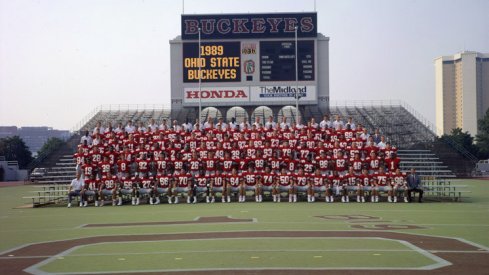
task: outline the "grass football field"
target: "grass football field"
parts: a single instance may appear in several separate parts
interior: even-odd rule
[[[276,272],[311,273],[329,270],[354,272],[389,273],[393,271],[457,273],[468,268],[474,274],[486,274],[489,266],[489,181],[477,180],[463,180],[471,194],[461,202],[396,203],[338,203],[328,204],[318,201],[314,203],[262,202],[198,204],[156,205],[87,207],[87,208],[56,206],[40,208],[16,208],[30,202],[20,199],[37,187],[32,186],[0,187],[0,274],[24,272],[36,274],[57,273],[82,273],[181,272],[185,273],[196,271],[233,273],[246,272]]]

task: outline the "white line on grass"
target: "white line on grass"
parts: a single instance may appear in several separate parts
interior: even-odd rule
[[[439,257],[408,242],[402,240],[379,237],[319,237],[322,239],[368,239],[385,240],[398,242],[412,249],[409,250],[397,250],[400,252],[415,252],[421,254],[435,262],[434,264],[419,267],[405,268],[386,268],[380,267],[376,268],[368,267],[346,268],[309,268],[305,267],[283,268],[230,268],[190,269],[162,270],[154,270],[136,271],[139,272],[158,272],[181,271],[194,271],[198,270],[205,271],[228,270],[303,270],[356,270],[376,270],[380,269],[393,270],[431,270],[443,267],[451,264],[451,263]],[[48,274],[39,268],[50,263],[61,257],[98,256],[103,256],[106,254],[86,254],[68,255],[77,249],[87,246],[120,243],[132,243],[140,241],[122,241],[124,242],[105,242],[76,246],[69,249],[42,261],[23,270],[36,275],[43,275]],[[192,251],[174,251],[166,253],[164,252],[123,253],[111,254],[107,253],[107,255],[144,255],[159,254],[192,253]],[[181,240],[161,240],[141,241],[142,242],[162,242],[171,241],[175,242],[184,241],[201,241],[231,239],[250,239],[248,238],[230,238],[193,239]],[[125,271],[86,272],[52,273],[53,274],[79,274],[116,273],[135,272],[127,270]],[[340,248],[331,250],[289,250],[292,252],[341,252]],[[196,251],[193,253],[210,253],[215,252],[220,253],[243,252],[243,250],[233,250],[229,251],[225,250],[220,251],[218,250],[209,250],[207,251]],[[370,249],[362,252],[392,252],[396,250],[385,249],[375,250]],[[290,252],[285,250],[258,250],[258,252]],[[261,237],[253,239],[288,239],[290,238],[279,237],[275,238],[271,237]],[[317,241],[318,237],[299,237],[296,239],[313,239]],[[356,252],[352,249],[346,249],[345,252]],[[257,250],[250,250],[244,252],[257,252]]]

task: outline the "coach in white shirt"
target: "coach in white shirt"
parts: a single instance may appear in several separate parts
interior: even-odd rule
[[[268,120],[265,124],[266,129],[269,129],[271,125],[272,128],[274,128],[276,127],[276,122],[274,122],[273,117],[274,116],[269,116]]]
[[[243,130],[245,127],[246,124],[248,129],[249,127],[250,129],[250,125],[247,120],[247,117],[244,117],[244,119],[242,123],[240,123],[240,130]]]
[[[82,178],[80,173],[77,173],[75,179],[73,179],[69,187],[68,194],[68,203],[67,207],[71,207],[72,198],[76,196],[80,196],[80,207],[85,206],[87,205],[83,203],[83,198],[80,194],[84,186],[84,182]]]
[[[338,130],[341,128],[339,127],[344,128],[344,122],[342,121],[340,116],[338,115],[336,115],[336,117],[332,124],[333,128],[337,130]]]
[[[155,121],[156,120],[152,118],[150,121],[150,125],[149,123],[148,128],[151,132],[156,132],[157,129],[158,131],[158,127]]]
[[[350,125],[350,129],[352,130],[356,130],[356,125],[353,121],[353,118],[351,117],[349,117],[347,122],[346,125]]]
[[[92,141],[93,141],[91,136],[90,135],[88,129],[85,133],[85,135],[81,137],[80,144],[84,144],[86,140],[87,144],[88,145],[92,145]]]
[[[134,125],[133,125],[131,120],[129,120],[127,126],[125,127],[125,131],[128,133],[133,133],[136,129]]]
[[[287,121],[287,117],[283,116],[282,118],[282,122],[280,124],[280,128],[282,129],[286,129],[284,128],[288,127],[290,128],[290,124]]]
[[[377,147],[381,149],[385,149],[386,145],[385,136],[384,137],[382,134],[381,139],[379,143],[377,143]]]
[[[324,129],[327,128],[331,128],[332,124],[330,120],[329,121],[329,116],[324,114],[323,119],[320,123],[320,125],[319,123],[320,128]]]
[[[216,123],[216,128],[218,129],[222,128],[220,129],[226,130],[228,125],[224,122],[223,118],[219,118],[218,121],[217,125]]]

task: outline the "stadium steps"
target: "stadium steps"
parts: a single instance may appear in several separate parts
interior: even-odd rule
[[[422,176],[428,176],[442,178],[451,178],[455,177],[455,174],[433,153],[429,150],[399,150],[398,155],[401,159],[400,167],[403,172],[409,172],[411,168],[415,168],[418,174]]]

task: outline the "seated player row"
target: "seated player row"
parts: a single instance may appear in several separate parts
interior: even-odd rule
[[[274,202],[280,202],[282,193],[288,194],[289,202],[297,202],[297,194],[307,195],[307,202],[314,202],[317,194],[319,198],[324,196],[326,202],[333,202],[335,196],[341,196],[341,202],[348,203],[351,195],[356,196],[356,202],[365,202],[365,194],[369,193],[371,202],[378,202],[380,192],[387,192],[389,202],[397,202],[397,198],[402,195],[407,203],[406,175],[398,169],[391,173],[385,172],[383,166],[373,175],[369,174],[367,169],[363,169],[360,175],[355,174],[352,166],[344,176],[335,171],[330,175],[322,174],[320,169],[309,175],[300,167],[297,173],[291,173],[284,168],[276,174],[267,165],[264,171],[258,171],[251,166],[245,171],[239,174],[235,167],[228,173],[217,170],[212,174],[199,173],[193,175],[181,169],[176,171],[172,174],[157,174],[156,177],[140,174],[135,177],[126,176],[119,178],[109,172],[100,178],[89,178],[83,179],[78,172],[76,176],[84,182],[79,194],[81,198],[80,206],[87,206],[89,197],[93,198],[96,206],[103,206],[106,198],[112,199],[112,205],[122,205],[122,196],[131,197],[132,205],[139,205],[141,195],[147,195],[150,204],[159,204],[161,196],[166,196],[170,204],[179,202],[179,196],[186,196],[188,203],[196,203],[198,195],[205,195],[207,203],[215,201],[216,193],[221,193],[221,202],[231,202],[231,194],[239,194],[238,202],[245,202],[247,191],[253,193],[256,202],[262,202],[264,192],[269,192],[272,196]],[[71,206],[71,194],[68,200]]]

